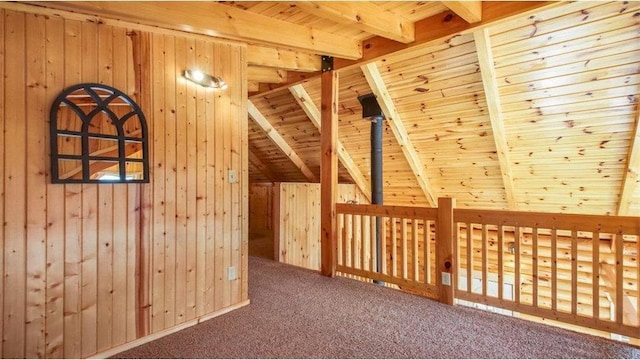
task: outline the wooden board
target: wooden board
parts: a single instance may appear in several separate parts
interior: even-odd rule
[[[217,310],[233,307],[246,301],[246,249],[243,245],[247,223],[243,201],[247,193],[247,179],[229,185],[223,169],[246,169],[248,160],[245,153],[247,129],[239,123],[246,118],[246,108],[231,106],[246,97],[246,69],[226,66],[222,75],[237,87],[233,91],[218,93],[204,90],[182,80],[182,69],[192,65],[213,64],[214,55],[227,64],[244,60],[246,47],[200,40],[201,48],[188,35],[142,33],[111,25],[31,14],[1,9],[0,31],[2,80],[0,84],[1,138],[0,185],[13,191],[1,193],[0,221],[5,224],[0,240],[3,252],[0,263],[3,281],[0,293],[2,323],[0,357],[35,358],[53,357],[82,358],[116,348],[157,333],[162,334],[179,324],[193,324]],[[50,103],[65,87],[84,82],[103,83],[117,88],[137,99],[147,117],[150,140],[152,176],[150,184],[107,184],[67,185],[50,183],[48,117]],[[236,266],[239,277],[227,282],[227,266]],[[216,142],[212,122],[226,140]],[[209,191],[218,183],[221,194]],[[215,209],[223,193],[227,198]],[[206,254],[206,240],[213,245]]]
[[[320,189],[319,184],[303,183],[279,183],[279,190],[275,187],[274,191],[280,191],[280,218],[276,223],[279,229],[279,240],[277,239],[280,248],[279,261],[289,264],[320,271]],[[357,188],[354,184],[340,184],[338,187],[337,202],[355,201],[361,204],[368,203],[367,199]]]

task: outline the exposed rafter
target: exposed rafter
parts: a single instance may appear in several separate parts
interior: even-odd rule
[[[252,102],[248,99],[248,112],[249,116],[266,134],[273,142],[298,168],[310,182],[318,182],[317,178],[300,157],[262,114]]]
[[[255,166],[262,174],[263,175],[272,182],[278,181],[278,177],[276,177],[267,165],[250,149],[249,148],[248,154],[248,158],[249,162]]]
[[[357,165],[346,150],[341,142],[337,140],[338,157],[340,161],[351,176],[355,183],[370,202],[371,191],[370,187]],[[321,114],[302,84],[291,86],[289,89],[291,93],[297,102],[305,112],[316,128],[321,132]]]
[[[633,195],[640,181],[639,175],[640,173],[640,102],[636,105],[635,123],[632,131],[632,135],[630,142],[628,157],[621,187],[620,197],[618,202],[617,215],[621,216],[630,215],[640,215],[640,214],[629,214],[630,206],[633,199]]]
[[[301,52],[256,45],[248,45],[247,52],[247,57],[248,65],[253,66],[271,67],[283,70],[290,70],[304,72],[315,72],[321,70],[321,56]]]
[[[390,96],[380,73],[375,63],[370,63],[361,67],[363,72],[385,115],[392,131],[396,138],[417,180],[420,187],[425,195],[430,206],[437,207],[437,199],[432,190],[428,179],[424,171],[424,167],[415,149],[410,140],[401,118]]]
[[[260,82],[271,83],[284,83],[287,79],[287,71],[275,69],[274,68],[251,66],[248,66],[247,73],[248,81]]]
[[[316,16],[318,16],[343,24],[347,24],[366,32],[403,43],[409,43],[414,41],[415,37],[415,29],[412,22],[402,17],[371,2],[310,2],[302,1],[296,3],[296,6]]]
[[[513,179],[509,157],[509,151],[507,143],[499,91],[496,76],[490,40],[487,28],[474,32],[474,37],[485,95],[495,144],[505,191],[509,210],[518,210],[518,204],[516,200]]]
[[[99,17],[105,17],[171,29],[219,37],[274,45],[343,58],[358,59],[362,54],[360,42],[354,39],[295,24],[215,2],[171,2],[40,2],[39,5],[51,8],[69,10]]]
[[[426,43],[462,32],[467,33],[474,31],[477,26],[484,26],[520,14],[531,14],[543,7],[549,7],[562,6],[562,2],[538,1],[506,2],[483,2],[483,20],[478,23],[469,23],[460,18],[447,19],[447,14],[438,14],[414,23],[415,27],[415,41],[408,44],[398,42],[382,37],[373,37],[362,42],[363,54],[362,58],[356,61],[336,58],[334,62],[334,69],[341,69],[353,67],[359,67],[363,64],[375,61],[394,52],[419,46]]]
[[[463,19],[469,23],[476,23],[482,20],[482,1],[443,1],[442,4],[444,5]]]

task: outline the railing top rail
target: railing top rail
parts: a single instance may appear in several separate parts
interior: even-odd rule
[[[414,207],[406,206],[373,205],[363,204],[344,204],[340,203],[335,205],[337,213],[360,215],[381,216],[390,217],[437,220],[437,208]]]
[[[636,235],[640,235],[640,217],[596,215],[568,214],[559,214],[534,212],[499,211],[491,210],[454,209],[454,221],[459,222],[508,226],[530,227],[569,230],[599,232],[617,234]]]

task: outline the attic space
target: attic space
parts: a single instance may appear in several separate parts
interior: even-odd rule
[[[640,2],[452,1],[189,1],[0,2],[0,352],[0,358],[109,358],[158,339],[197,330],[208,320],[224,321],[252,311],[252,281],[259,278],[270,284],[285,283],[302,301],[315,295],[290,276],[252,277],[251,270],[278,269],[279,274],[308,274],[313,282],[357,287],[392,296],[447,307],[457,320],[475,308],[616,340],[612,346],[640,345]],[[375,117],[363,113],[363,96],[379,106]],[[224,338],[233,332],[213,331]]]

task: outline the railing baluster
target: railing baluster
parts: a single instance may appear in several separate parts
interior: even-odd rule
[[[532,303],[534,307],[538,307],[538,287],[539,283],[538,274],[538,229],[535,225],[532,229],[532,276],[533,280],[532,295],[533,296]]]
[[[397,225],[395,217],[391,217],[391,226],[392,256],[392,274],[393,278],[398,276],[397,265],[398,260],[397,253]]]
[[[520,227],[516,224],[514,231],[514,282],[513,286],[514,296],[514,301],[516,304],[520,303],[521,280],[520,279],[520,248],[521,244]]]
[[[373,272],[377,272],[377,259],[378,251],[376,245],[376,216],[369,216],[370,234],[370,240],[369,238],[370,247],[369,245],[370,250],[369,257],[370,255],[369,262],[369,269]]]
[[[418,253],[419,255],[418,246],[418,219],[413,218],[412,220],[412,241],[413,249],[412,254],[413,276],[413,280],[417,282],[419,281],[419,258]]]
[[[407,230],[407,219],[402,217],[401,228],[401,234],[402,256],[402,276],[403,280],[408,278],[408,260],[407,249],[408,245]]]
[[[343,253],[344,235],[343,237],[344,223],[344,216],[346,216],[342,213],[338,213],[337,216],[337,229],[338,227],[337,236],[337,240],[338,248],[337,259],[338,265],[340,265],[344,266]]]
[[[471,223],[466,223],[467,229],[466,233],[467,241],[466,243],[467,245],[467,292],[471,293],[472,289],[472,274],[473,266],[472,253],[473,249],[472,234],[473,231]]]
[[[349,266],[348,261],[347,263],[348,255],[348,249],[350,240],[348,238],[348,225],[351,217],[350,214],[345,214],[344,218],[343,235],[343,254],[342,252],[343,258],[343,265],[345,266]]]
[[[600,270],[599,253],[600,235],[598,231],[593,232],[592,239],[592,286],[593,308],[593,318],[598,320],[600,316],[599,313],[599,274]]]
[[[572,283],[571,294],[572,303],[571,304],[571,313],[576,316],[577,312],[577,303],[578,305],[577,296],[577,292],[578,276],[577,269],[578,261],[577,256],[578,258],[577,244],[578,246],[577,237],[577,231],[572,229],[571,248],[571,279]]]
[[[453,239],[455,239],[453,249],[453,259],[459,259],[459,247],[461,246],[461,242],[457,240],[460,239],[460,223],[453,221]],[[460,274],[461,266],[461,261],[454,261],[454,265],[457,269],[452,273]],[[452,287],[458,289],[460,285],[458,279],[454,279],[452,275]]]
[[[552,228],[551,231],[551,290],[552,310],[557,310],[557,232],[555,228]]]
[[[387,218],[383,217],[380,217],[381,225],[381,234],[380,239],[381,237],[381,254],[380,258],[381,260],[380,269],[381,273],[386,275],[388,274],[387,265],[387,235],[386,228]]]
[[[498,240],[498,298],[502,300],[503,299],[504,281],[504,276],[503,259],[504,255],[503,250],[504,246],[503,241],[503,229],[502,224],[499,224],[498,227],[497,242]]]
[[[615,288],[616,297],[615,301],[616,305],[616,311],[615,318],[617,324],[623,324],[624,304],[624,279],[623,275],[624,271],[623,266],[624,256],[624,244],[623,235],[621,232],[617,234],[612,234],[613,237],[616,237],[615,246],[616,272],[616,277]]]
[[[426,219],[424,219],[424,231],[423,235],[424,247],[423,245],[424,259],[423,264],[425,269],[424,274],[425,278],[424,283],[429,285],[430,281],[430,273],[431,275],[430,267],[431,263],[430,262],[430,222]]]
[[[369,227],[367,222],[368,216],[362,215],[361,218],[360,228],[361,240],[360,247],[361,245],[360,252],[360,268],[364,270],[368,270],[368,262],[366,256],[368,252],[369,237],[368,231]]]
[[[372,272],[377,272],[377,262],[379,248],[378,250],[377,246],[377,231],[379,231],[376,226],[376,216],[369,216],[370,236],[369,242],[370,240],[370,268]],[[382,238],[382,235],[379,236]]]
[[[358,269],[359,267],[358,257],[359,253],[359,235],[358,231],[359,227],[359,222],[358,220],[360,216],[358,215],[353,215],[353,221],[351,229],[352,231],[352,238],[351,257],[352,267]]]
[[[482,235],[481,233],[482,239],[482,292],[483,296],[487,296],[488,271],[488,252],[487,225],[483,223],[482,226]]]

